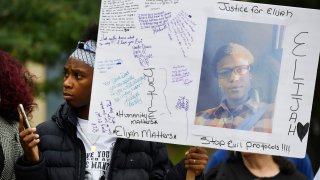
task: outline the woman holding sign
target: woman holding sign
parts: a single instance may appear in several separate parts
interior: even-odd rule
[[[20,136],[22,140],[22,145],[31,149],[21,157],[16,165],[17,178],[26,180],[30,179],[46,179],[57,180],[66,179],[70,180],[75,179],[92,179],[125,180],[174,179],[185,179],[187,169],[195,172],[197,176],[201,175],[206,165],[208,157],[205,150],[202,148],[194,147],[189,150],[185,160],[174,166],[170,163],[165,145],[160,143],[117,138],[109,136],[93,135],[88,133],[85,128],[88,124],[88,119],[95,55],[98,26],[95,25],[90,27],[84,37],[84,41],[79,41],[77,48],[70,56],[64,67],[65,76],[64,77],[63,92],[66,103],[61,105],[55,115],[52,116],[51,120],[47,121],[35,128],[31,128],[20,132]],[[40,137],[40,142],[33,140]]]
[[[19,142],[18,129],[19,115],[17,107],[20,103],[24,105],[26,113],[29,117],[33,109],[34,101],[31,84],[33,77],[27,69],[17,60],[4,51],[0,51],[0,179],[12,180],[15,179],[14,168],[15,163],[18,158],[22,155],[22,150],[21,146]]]

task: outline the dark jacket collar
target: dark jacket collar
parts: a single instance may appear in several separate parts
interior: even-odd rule
[[[66,128],[70,129],[68,128],[76,129],[77,123],[78,120],[74,109],[70,107],[67,103],[64,103],[60,105],[60,106],[53,116],[52,115],[52,120],[54,120],[59,127],[63,129]]]

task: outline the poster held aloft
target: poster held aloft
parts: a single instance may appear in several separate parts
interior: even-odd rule
[[[93,85],[89,118],[89,131],[98,134],[107,134],[118,137],[231,150],[295,157],[301,157],[305,155],[320,46],[319,24],[320,14],[318,10],[233,1],[222,1],[206,0],[195,3],[191,0],[179,1],[144,1],[124,0],[114,1],[102,0]]]

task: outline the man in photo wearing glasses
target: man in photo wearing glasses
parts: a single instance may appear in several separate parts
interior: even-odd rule
[[[217,107],[211,108],[197,113],[195,121],[195,125],[201,125],[252,131],[271,133],[272,131],[272,126],[273,106],[262,102],[260,102],[259,94],[252,86],[252,79],[253,75],[251,71],[252,65],[254,62],[253,56],[247,48],[239,44],[234,43],[230,43],[223,46],[217,50],[213,60],[214,64],[213,69],[217,78],[220,91],[222,95],[222,101]]]

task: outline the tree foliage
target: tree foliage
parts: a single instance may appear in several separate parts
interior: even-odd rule
[[[31,61],[43,64],[47,67],[53,66],[59,62],[65,61],[65,56],[69,54],[73,50],[83,31],[91,23],[97,23],[99,20],[100,4],[101,2],[96,0],[92,1],[84,0],[2,0],[0,3],[0,49],[1,49],[10,53],[22,62]],[[62,75],[51,78],[50,77],[43,83],[36,85],[36,95],[45,94],[51,91],[57,91],[61,90],[61,84]]]
[[[74,0],[46,0],[42,1],[36,0],[14,0],[4,1],[0,1],[0,20],[1,24],[0,31],[0,49],[7,51],[20,60],[24,62],[28,60],[51,65],[55,63],[59,56],[70,51],[75,46],[75,42],[80,38],[82,32],[90,22],[98,22],[100,7],[100,1]]]

